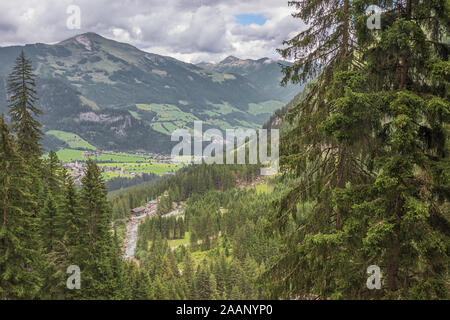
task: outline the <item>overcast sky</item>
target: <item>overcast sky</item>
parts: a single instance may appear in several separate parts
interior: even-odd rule
[[[115,40],[129,43],[145,51],[171,56],[181,60],[191,62],[210,61],[217,62],[229,55],[233,55],[242,58],[280,58],[275,49],[281,47],[282,41],[291,37],[303,29],[302,22],[292,17],[293,8],[287,7],[287,0],[112,0],[0,0],[0,46],[4,46],[39,42],[44,43],[56,43],[78,34],[90,31]],[[80,10],[80,29],[68,29],[67,20],[73,21],[73,12],[66,13],[70,5],[77,5]]]

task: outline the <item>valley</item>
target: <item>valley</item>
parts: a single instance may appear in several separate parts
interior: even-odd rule
[[[64,149],[107,150],[126,152],[147,152],[168,154],[174,144],[170,141],[170,133],[179,128],[192,130],[195,119],[204,121],[206,129],[259,128],[275,111],[283,106],[303,88],[298,85],[280,86],[280,64],[289,65],[289,62],[275,61],[265,58],[257,60],[242,60],[231,56],[216,64],[190,64],[168,57],[142,51],[128,44],[110,40],[90,31],[52,45],[39,43],[22,46],[0,47],[0,112],[7,114],[5,85],[7,76],[17,54],[22,50],[30,59],[37,75],[38,107],[45,112],[39,118],[45,133],[43,145],[47,151]]]
[[[194,300],[269,300],[275,304],[298,306],[296,300],[448,300],[450,296],[450,84],[448,1],[382,1],[383,9],[365,1],[290,1],[288,11],[274,1],[248,1],[243,6],[225,1],[162,2],[162,8],[142,0],[98,7],[87,14],[83,6],[83,27],[71,29],[76,19],[61,31],[61,7],[56,6],[54,17],[21,4],[0,7],[0,56],[0,300]],[[183,303],[183,311],[187,302],[156,303],[157,307]],[[173,317],[175,308],[167,307],[165,317]],[[49,43],[34,43],[39,38]]]

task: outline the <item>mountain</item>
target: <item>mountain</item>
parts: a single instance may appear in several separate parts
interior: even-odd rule
[[[170,151],[172,144],[168,135],[177,128],[192,128],[194,120],[203,120],[206,128],[258,127],[266,121],[272,112],[285,104],[300,88],[283,88],[278,85],[281,76],[279,64],[266,59],[254,60],[242,60],[230,57],[215,65],[207,64],[194,65],[168,57],[142,51],[128,44],[111,40],[94,33],[85,33],[52,45],[39,43],[0,48],[0,112],[6,112],[6,80],[21,49],[31,61],[38,77],[39,106],[45,113],[39,120],[44,124],[44,131],[57,130],[73,133],[99,149],[126,151],[141,150],[166,153]],[[47,135],[43,145],[54,148],[68,146],[53,136]]]
[[[277,61],[267,58],[262,58],[257,60],[247,59],[240,59],[233,56],[229,56],[217,64],[205,63],[197,64],[198,66],[211,71],[223,73],[237,74],[246,78],[257,87],[261,89],[267,95],[277,100],[287,103],[293,99],[302,89],[303,87],[298,85],[290,84],[284,87],[279,85],[282,79],[281,66],[279,65],[292,65],[288,62],[279,60]]]

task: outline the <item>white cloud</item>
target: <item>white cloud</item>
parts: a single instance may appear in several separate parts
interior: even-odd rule
[[[40,42],[49,43],[59,42],[77,34],[90,31],[115,40],[129,43],[149,52],[167,55],[190,62],[209,61],[218,61],[229,55],[233,55],[242,58],[278,57],[275,49],[282,45],[282,41],[303,29],[302,22],[291,17],[292,9],[287,6],[287,0],[249,0],[245,1],[227,0],[121,0],[114,1],[100,0],[95,1],[89,0],[21,0],[20,2],[0,1],[0,46]],[[81,12],[81,30],[69,30],[66,26],[66,7],[71,4],[80,6]],[[244,26],[237,24],[235,14],[262,14],[267,20],[265,24],[260,26],[255,24]]]

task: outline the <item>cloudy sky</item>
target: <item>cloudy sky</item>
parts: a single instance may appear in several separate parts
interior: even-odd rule
[[[105,37],[132,44],[145,51],[171,56],[184,61],[193,62],[207,61],[217,62],[229,55],[233,55],[242,58],[259,58],[263,57],[280,58],[274,50],[281,46],[283,40],[290,38],[304,28],[302,22],[290,16],[294,9],[287,6],[287,0],[102,0],[26,0],[12,1],[0,0],[0,46],[4,46],[38,42],[47,43],[55,43],[84,32],[95,32]],[[80,29],[72,29],[77,26],[77,7],[80,11]]]

